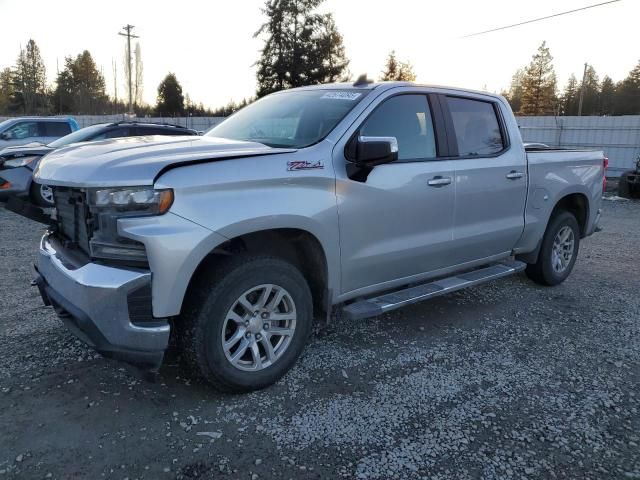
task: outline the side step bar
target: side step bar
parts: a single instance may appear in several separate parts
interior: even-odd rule
[[[454,276],[440,279],[432,282],[381,295],[377,297],[360,300],[343,307],[342,311],[346,318],[353,319],[362,319],[377,316],[396,309],[431,298],[514,274],[526,269],[526,263],[518,261],[506,261]]]

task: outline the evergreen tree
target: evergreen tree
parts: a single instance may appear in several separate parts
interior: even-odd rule
[[[52,96],[53,108],[57,113],[100,114],[107,111],[109,100],[105,90],[105,79],[98,69],[90,53],[86,50],[74,58],[69,56],[65,60],[65,67],[58,75],[56,81],[56,88]]]
[[[381,81],[415,81],[416,77],[411,63],[398,61],[395,51],[391,51],[386,60],[385,68],[382,72]]]
[[[314,13],[323,0],[267,0],[263,11],[268,18],[254,36],[264,35],[265,39],[260,58],[257,62],[258,97],[283,89],[338,80],[346,71],[348,64],[345,54],[341,36],[338,32],[331,14]]]
[[[156,110],[162,116],[177,116],[183,113],[184,109],[184,97],[182,92],[182,88],[174,73],[168,73],[158,87],[158,92]]]
[[[525,115],[549,115],[554,114],[556,102],[556,77],[552,63],[553,58],[545,42],[543,42],[538,49],[537,53],[533,55],[531,62],[526,68],[522,83],[523,92],[522,101],[521,113]]]
[[[523,69],[518,69],[512,77],[511,84],[508,92],[503,92],[503,96],[507,99],[512,109],[515,114],[519,113],[521,109],[523,92],[523,81],[524,73]]]
[[[579,98],[579,89],[578,82],[574,74],[571,74],[564,91],[560,99],[561,115],[570,116],[577,115]]]
[[[616,92],[615,110],[617,115],[635,115],[640,114],[640,60],[635,68],[628,74],[628,76],[617,85]]]
[[[17,109],[16,100],[16,93],[14,72],[8,67],[0,71],[0,114],[5,113],[12,113]]]
[[[599,79],[595,70],[592,65],[588,65],[584,77],[584,84],[581,86],[582,90],[583,100],[582,115],[599,115],[600,111],[600,84]]]
[[[42,113],[47,107],[46,70],[39,48],[32,38],[27,43],[26,48],[21,49],[16,63],[15,76],[16,93],[21,96],[23,104],[24,113],[29,114],[38,113]]]
[[[599,100],[600,108],[600,114],[605,115],[613,115],[615,111],[614,108],[615,105],[616,87],[613,81],[609,76],[605,75],[602,81],[600,89],[600,96]]]

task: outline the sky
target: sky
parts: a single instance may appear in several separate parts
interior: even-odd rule
[[[343,39],[353,78],[365,72],[371,78],[378,78],[390,51],[395,50],[399,58],[412,62],[418,82],[499,92],[507,88],[516,69],[525,66],[543,40],[550,47],[560,86],[564,85],[571,72],[581,79],[584,62],[592,64],[602,79],[606,73],[618,82],[639,62],[638,20],[640,16],[640,0],[627,0],[540,22],[470,38],[460,38],[464,35],[590,5],[604,0],[492,0],[474,1],[452,0],[325,0],[320,10],[332,13]],[[114,93],[113,63],[117,66],[117,94],[123,98],[125,41],[118,33],[126,23],[134,25],[140,44],[144,68],[144,101],[154,105],[159,83],[168,72],[174,72],[193,102],[215,108],[233,100],[238,101],[256,93],[255,64],[263,41],[252,36],[265,19],[261,10],[265,0],[134,0],[110,0],[106,3],[84,0],[0,0],[0,69],[14,64],[20,48],[32,37],[39,46],[47,68],[48,83],[54,84],[57,65],[62,67],[65,57],[89,50],[104,74],[109,95]]]

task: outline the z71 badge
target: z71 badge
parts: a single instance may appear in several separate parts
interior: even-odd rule
[[[287,164],[287,171],[293,171],[311,169],[324,169],[324,165],[322,161],[311,162],[307,161],[288,161]]]

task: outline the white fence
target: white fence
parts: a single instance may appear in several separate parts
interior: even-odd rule
[[[559,117],[548,116],[532,117],[517,117],[524,142],[541,142],[555,147],[601,149],[609,159],[609,175],[618,176],[624,171],[632,168],[637,157],[640,153],[640,115],[636,116],[621,116],[603,117],[587,116],[579,117],[575,116]]]

